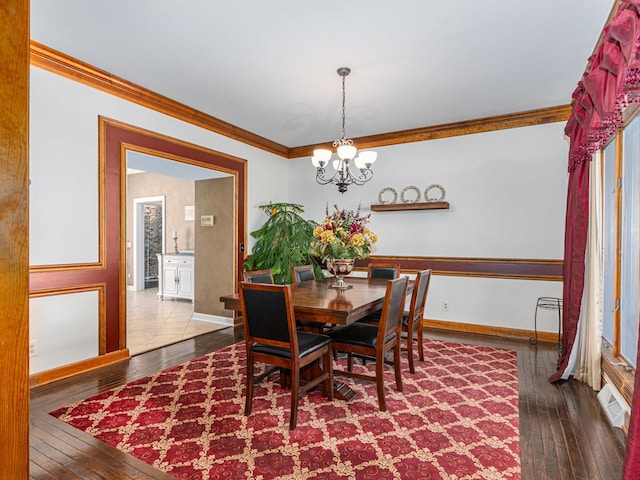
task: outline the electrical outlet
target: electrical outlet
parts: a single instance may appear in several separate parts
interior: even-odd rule
[[[442,302],[442,311],[449,311],[449,308],[448,301],[444,300]]]
[[[38,341],[36,340],[34,340],[30,342],[29,347],[29,355],[30,357],[34,357],[38,356]]]

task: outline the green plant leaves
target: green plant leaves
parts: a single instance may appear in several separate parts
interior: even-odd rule
[[[314,239],[313,234],[315,222],[305,219],[300,215],[305,211],[301,205],[286,203],[272,203],[258,207],[268,215],[268,219],[260,229],[250,233],[256,240],[251,256],[245,261],[244,266],[246,270],[254,270],[271,269],[276,283],[281,284],[291,283],[291,266],[313,264],[317,275],[321,272],[312,256],[311,245]]]

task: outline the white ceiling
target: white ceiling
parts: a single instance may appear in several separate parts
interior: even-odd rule
[[[357,137],[568,104],[612,7],[613,0],[465,0],[324,0],[31,0],[31,35],[34,40],[144,87],[290,148],[329,141],[340,136],[341,82],[335,70],[343,65],[353,68],[346,84],[347,137]]]

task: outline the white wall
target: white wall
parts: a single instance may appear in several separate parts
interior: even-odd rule
[[[248,160],[248,231],[256,230],[264,221],[263,214],[255,206],[262,204],[288,200],[288,160],[137,105],[37,68],[32,67],[30,81],[30,236],[30,264],[39,265],[96,262],[98,258],[97,221],[97,204],[98,116],[103,116]],[[95,323],[98,307],[90,303],[79,303],[73,307],[77,313],[64,328],[38,338],[33,337],[46,330],[47,317],[41,315],[42,309],[34,309],[30,314],[31,340],[38,340],[42,351],[59,344],[63,336],[66,348],[86,353],[74,357],[74,361],[92,357],[83,346],[89,345],[97,352],[98,329],[87,329],[84,322]],[[59,365],[42,356],[37,365],[37,371],[47,370]]]
[[[384,187],[393,187],[399,194],[405,186],[414,185],[423,193],[429,184],[441,184],[446,190],[446,199],[452,207],[448,210],[373,212],[371,228],[380,237],[374,255],[542,259],[562,259],[567,178],[566,170],[568,146],[563,136],[564,123],[555,123],[378,148],[378,160],[374,166],[374,179],[361,187],[352,187],[344,194],[340,194],[335,186],[321,186],[315,183],[315,172],[308,158],[294,159],[290,171],[291,201],[304,205],[307,217],[317,221],[323,218],[326,204],[337,204],[341,208],[355,208],[361,203],[363,213],[369,213],[371,203],[378,203],[378,194]],[[539,296],[562,296],[562,283],[558,282],[443,276],[433,276],[425,314],[426,318],[491,326],[532,329],[536,301]],[[557,317],[540,313],[539,330],[557,332]],[[449,311],[442,311],[442,300],[448,301]]]
[[[98,356],[99,352],[97,340],[99,323],[98,313],[99,303],[99,296],[97,291],[86,291],[88,292],[70,293],[32,298],[29,303],[30,315],[30,344],[34,347],[30,357],[30,374],[91,358]]]

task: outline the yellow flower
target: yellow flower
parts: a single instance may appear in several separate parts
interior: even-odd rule
[[[376,243],[378,239],[377,235],[373,232],[369,231],[368,234],[369,237],[371,241],[371,243]]]
[[[320,238],[322,233],[323,232],[325,231],[323,227],[322,226],[317,226],[314,230],[313,232],[313,236],[317,238]]]
[[[324,243],[331,243],[331,242],[334,238],[334,236],[333,231],[329,230],[325,230],[321,233],[320,238],[320,240]]]
[[[364,246],[366,241],[365,236],[361,233],[356,233],[351,237],[350,242],[352,245],[357,246]]]

